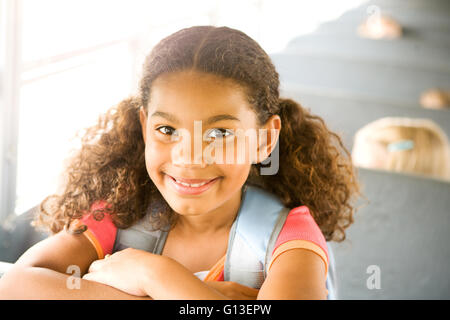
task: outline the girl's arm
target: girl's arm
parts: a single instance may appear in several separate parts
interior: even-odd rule
[[[326,281],[326,265],[319,255],[306,249],[296,248],[283,253],[274,261],[260,290],[257,299],[262,299],[266,300],[271,299],[294,300],[301,299],[314,300],[327,298]]]
[[[115,253],[106,259],[94,261],[89,268],[89,273],[84,275],[84,279],[105,284],[134,295],[150,296],[155,299],[167,299],[174,300],[179,299],[208,300],[217,299],[221,300],[230,299],[219,291],[215,289],[199,279],[189,270],[178,262],[168,257],[154,254],[141,250],[129,248]]]
[[[57,272],[46,268],[28,267],[15,267],[5,275],[0,282],[0,299],[40,299],[38,300],[49,299],[53,300],[62,299],[74,300],[83,299],[118,299],[122,300],[137,299],[151,299],[148,297],[139,297],[127,294],[109,286],[98,283],[80,279],[80,289],[68,289],[67,284],[68,275]]]
[[[130,295],[109,286],[77,278],[73,272],[79,271],[80,278],[86,273],[91,263],[97,259],[97,253],[87,238],[83,235],[74,235],[62,231],[38,243],[25,252],[18,260],[8,273],[0,279],[0,299],[138,299],[145,298]]]
[[[323,260],[315,253],[305,249],[292,249],[281,254],[273,263],[266,279],[257,296],[257,300],[292,300],[303,299],[314,300],[327,298],[325,283],[326,279],[326,267]],[[207,285],[196,277],[187,269],[177,262],[167,257],[155,256],[159,263],[152,263],[150,255],[148,271],[143,279],[144,291],[155,299],[231,299]],[[246,288],[248,292],[256,289]]]
[[[217,290],[203,281],[199,279],[180,263],[170,258],[162,256],[155,256],[159,260],[159,264],[153,264],[153,268],[146,272],[144,278],[144,291],[155,299],[169,299],[174,300],[183,299],[206,300],[230,300],[232,296],[223,294],[224,290]]]

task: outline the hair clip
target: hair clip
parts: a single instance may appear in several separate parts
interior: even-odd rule
[[[389,152],[402,151],[410,150],[414,148],[414,142],[411,140],[403,140],[399,141],[388,144],[387,149]]]

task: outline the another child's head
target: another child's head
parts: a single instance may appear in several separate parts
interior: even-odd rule
[[[199,26],[181,30],[160,41],[145,59],[138,95],[124,100],[101,117],[97,125],[88,129],[82,140],[82,149],[68,162],[65,187],[62,193],[43,201],[41,219],[52,218],[46,224],[56,231],[89,208],[91,203],[100,199],[108,201],[115,223],[120,227],[128,227],[148,212],[156,229],[173,224],[178,215],[209,213],[222,206],[237,210],[231,205],[238,202],[244,183],[256,185],[278,196],[286,207],[308,206],[327,239],[343,239],[345,229],[352,221],[354,195],[358,190],[349,153],[343,146],[339,137],[328,130],[322,119],[309,113],[293,100],[279,98],[279,76],[269,57],[257,43],[241,31],[225,27]],[[217,179],[209,189],[197,195],[180,194],[174,185],[172,177],[203,179]],[[242,133],[251,133],[243,140],[238,139]],[[256,136],[256,140],[251,139],[252,131]]]
[[[352,156],[355,165],[363,167],[380,169],[419,174],[441,178],[445,179],[450,178],[450,159],[448,139],[443,131],[432,120],[422,119],[398,118],[384,118],[373,122],[363,127],[356,133],[353,147]]]
[[[430,89],[423,92],[420,97],[420,103],[422,107],[430,109],[450,109],[450,91],[446,91],[441,89]]]
[[[401,37],[403,32],[402,27],[396,20],[384,14],[381,14],[375,6],[369,6],[368,13],[371,14],[365,21],[358,26],[357,31],[358,35],[364,38],[373,39],[395,39]]]

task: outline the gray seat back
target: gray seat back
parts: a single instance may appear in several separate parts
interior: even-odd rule
[[[446,134],[450,139],[450,113],[446,110],[436,110],[413,108],[394,106],[348,99],[344,97],[307,94],[294,90],[285,90],[281,92],[282,97],[291,98],[298,102],[304,107],[308,109],[314,114],[322,117],[327,125],[331,130],[340,134],[346,147],[351,150],[353,143],[353,138],[356,132],[366,124],[384,117],[398,117],[421,118],[431,119],[442,128]]]
[[[48,234],[43,231],[35,229],[31,224],[39,210],[39,205],[37,205],[18,216],[13,213],[4,221],[0,225],[0,261],[10,262],[14,262],[29,248],[38,242],[48,237]]]
[[[444,71],[450,72],[450,52],[449,47],[445,47],[431,46],[426,42],[411,36],[406,35],[394,41],[390,40],[374,40],[359,37],[355,32],[344,34],[338,36],[331,34],[314,33],[297,37],[290,42],[283,52],[342,58],[362,61],[382,63],[388,65],[399,65],[411,68],[420,68],[429,70]]]
[[[337,272],[337,283],[340,299],[450,299],[450,184],[442,181],[413,176],[366,169],[360,169],[359,173],[364,192],[370,203],[355,214],[355,223],[347,229],[347,239],[340,243],[332,242]]]
[[[450,47],[450,37],[447,35],[450,30],[450,22],[448,18],[450,10],[450,2],[446,0],[373,0],[363,3],[358,7],[346,12],[336,20],[324,23],[317,28],[316,33],[325,33],[337,36],[343,34],[347,34],[356,33],[356,29],[359,24],[378,8],[381,14],[386,14],[395,19],[401,24],[404,37],[419,39],[431,46],[442,47]]]
[[[289,88],[295,85],[304,92],[321,92],[325,94],[345,95],[359,100],[375,102],[382,104],[412,106],[420,108],[420,97],[423,92],[431,88],[450,88],[450,72],[407,67],[398,65],[389,65],[367,61],[362,61],[305,55],[297,53],[278,53],[270,56],[280,76],[281,85],[282,89]]]

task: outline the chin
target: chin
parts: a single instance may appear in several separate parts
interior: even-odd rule
[[[210,211],[208,206],[205,205],[205,201],[199,202],[198,206],[194,204],[192,199],[176,199],[174,200],[170,199],[173,201],[168,201],[168,202],[170,206],[177,214],[185,216],[192,215],[199,215]]]

